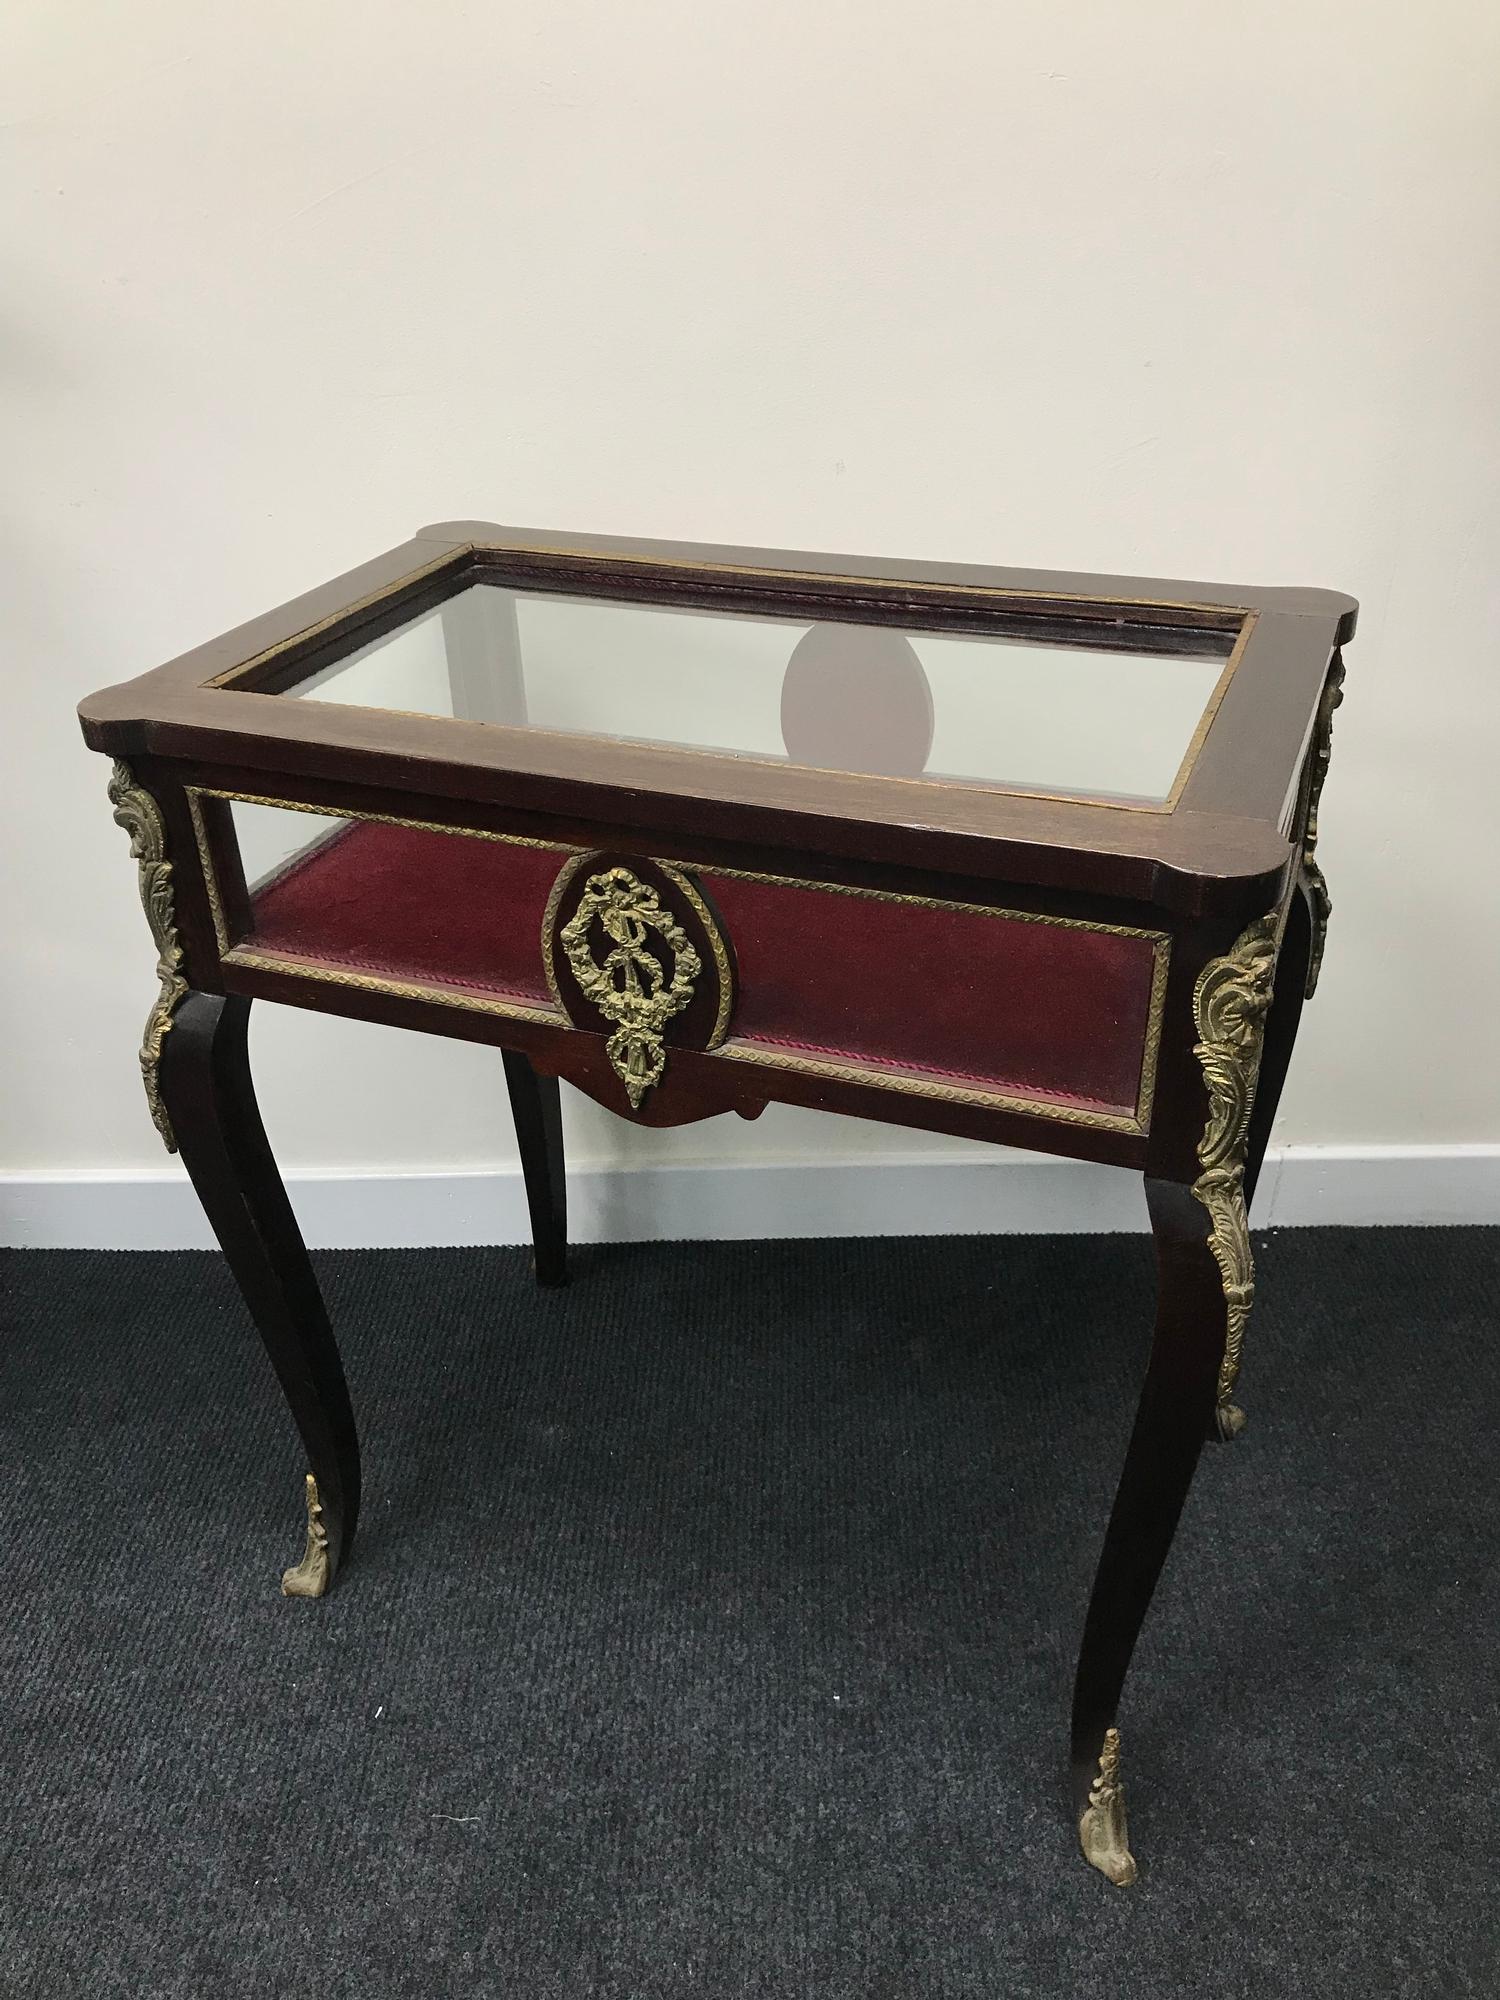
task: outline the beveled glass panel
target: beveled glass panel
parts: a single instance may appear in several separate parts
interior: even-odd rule
[[[1119,620],[1112,645],[1007,637],[658,606],[516,589],[480,580],[365,646],[284,689],[293,697],[556,732],[647,742],[824,769],[1157,806],[1170,802],[1223,685],[1236,632],[1162,627],[1129,633]]]

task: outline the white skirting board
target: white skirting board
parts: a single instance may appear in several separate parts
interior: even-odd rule
[[[1138,1176],[1121,1170],[1034,1156],[1002,1154],[978,1161],[948,1159],[570,1170],[568,1184],[571,1237],[579,1242],[990,1233],[1090,1233],[1144,1229],[1147,1215]],[[1269,1154],[1252,1216],[1253,1226],[1500,1224],[1500,1144],[1445,1147],[1292,1147]],[[288,1171],[288,1188],[308,1243],[314,1248],[459,1246],[527,1242],[530,1233],[519,1169],[408,1172]],[[173,1166],[134,1172],[0,1174],[0,1244],[17,1248],[174,1249],[211,1247],[212,1239],[182,1169]]]

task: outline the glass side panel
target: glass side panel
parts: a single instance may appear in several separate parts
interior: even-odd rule
[[[343,818],[233,800],[229,807],[245,883],[252,895],[315,849],[337,839],[352,823]]]
[[[238,948],[287,967],[383,984],[414,983],[462,1004],[514,1004],[555,1013],[542,956],[543,919],[549,894],[567,851],[440,828],[302,813],[238,800],[231,804],[232,823],[248,892],[247,925],[235,942]]]
[[[1231,632],[1183,634],[1195,651],[1158,653],[641,605],[524,591],[476,581],[441,605],[286,689],[294,697],[547,730],[658,743],[827,769],[1158,805],[1167,802],[1227,666],[1233,641]]]

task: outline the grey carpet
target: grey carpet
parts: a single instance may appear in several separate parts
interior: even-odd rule
[[[1249,1433],[1205,1458],[1122,1716],[1139,1886],[1115,1891],[1077,1859],[1062,1783],[1072,1653],[1148,1336],[1153,1274],[1144,1238],[633,1246],[581,1251],[566,1294],[536,1294],[521,1252],[341,1253],[319,1259],[363,1424],[368,1508],[357,1558],[321,1605],[281,1599],[278,1570],[299,1552],[299,1454],[263,1357],[216,1257],[11,1253],[4,1265],[0,1838],[0,1991],[10,2000],[676,1996],[924,1996],[1495,1995],[1500,1989],[1493,1855],[1500,1796],[1496,1695],[1500,1231],[1317,1231],[1265,1240],[1244,1387]]]

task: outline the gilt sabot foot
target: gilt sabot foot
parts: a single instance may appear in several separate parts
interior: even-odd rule
[[[1129,1845],[1123,1785],[1120,1776],[1120,1732],[1112,1727],[1105,1734],[1098,1771],[1089,1792],[1088,1803],[1079,1823],[1080,1844],[1085,1859],[1117,1886],[1127,1886],[1135,1881],[1137,1870]]]
[[[281,1585],[283,1594],[290,1597],[319,1598],[327,1592],[331,1576],[328,1536],[315,1478],[310,1473],[306,1477],[306,1501],[308,1518],[305,1550],[300,1562],[284,1571]]]

